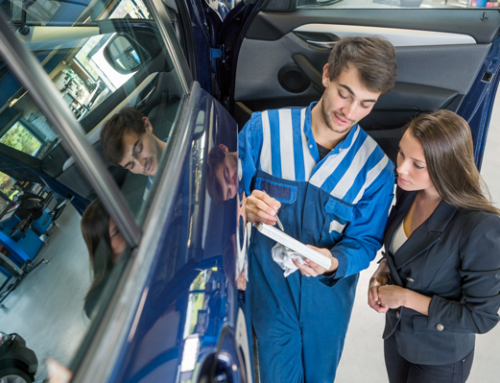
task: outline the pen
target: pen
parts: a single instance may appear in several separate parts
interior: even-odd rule
[[[280,229],[284,232],[284,229],[282,224],[280,220],[278,215],[275,215],[276,220],[278,225]],[[264,190],[261,190],[266,194],[268,193]]]

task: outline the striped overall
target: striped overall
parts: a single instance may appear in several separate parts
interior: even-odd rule
[[[239,151],[243,172],[243,189],[248,196],[254,189],[264,190],[282,204],[278,214],[284,226],[285,232],[303,243],[329,249],[339,262],[339,268],[333,277],[306,278],[298,271],[285,278],[282,269],[271,259],[271,249],[276,244],[253,228],[249,253],[249,282],[252,322],[258,341],[261,382],[265,383],[294,382],[320,383],[333,381],[342,350],[352,307],[359,272],[368,267],[381,245],[389,208],[393,198],[394,166],[377,144],[356,124],[342,141],[321,161],[311,127],[311,110],[316,103],[312,103],[308,108],[291,108],[254,113],[239,135]]]

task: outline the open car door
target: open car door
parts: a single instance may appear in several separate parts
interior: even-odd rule
[[[492,107],[497,85],[500,14],[496,9],[467,7],[464,1],[437,2],[428,0],[410,1],[372,1],[273,0],[256,5],[253,16],[248,21],[238,45],[233,87],[234,113],[241,129],[251,112],[290,106],[305,106],[322,96],[321,72],[335,41],[345,36],[381,36],[391,41],[396,48],[398,67],[397,83],[392,92],[380,98],[373,110],[360,124],[379,144],[394,162],[403,126],[418,114],[438,109],[447,109],[458,113],[469,122],[474,139],[476,164],[480,167]]]

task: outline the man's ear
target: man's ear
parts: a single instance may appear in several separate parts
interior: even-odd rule
[[[329,86],[328,85],[330,82],[329,71],[329,67],[328,63],[324,65],[323,70],[322,83],[325,88]]]
[[[144,127],[145,127],[147,133],[153,133],[153,129],[152,125],[150,121],[147,117],[143,116],[142,119],[144,123]]]
[[[229,151],[227,146],[223,144],[219,144],[219,148],[225,153],[227,154],[228,152]]]

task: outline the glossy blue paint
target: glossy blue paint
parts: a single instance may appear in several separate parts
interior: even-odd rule
[[[500,64],[500,38],[498,38],[493,43],[489,52],[469,92],[464,99],[457,113],[465,119],[469,123],[473,137],[474,145],[474,154],[476,165],[481,170],[482,161],[488,133],[490,120],[499,80]],[[486,72],[493,74],[491,82],[487,83],[482,81],[483,77]]]
[[[210,52],[210,33],[204,9],[206,5],[204,1],[186,0],[186,4],[191,18],[195,44],[198,81],[203,89],[209,93],[212,93],[211,86]]]
[[[143,308],[135,329],[117,364],[111,382],[186,382],[210,369],[219,344],[231,368],[242,374],[234,336],[238,312],[248,312],[245,301],[244,292],[237,291],[235,271],[237,214],[237,197],[218,206],[206,194],[206,174],[205,165],[209,148],[222,143],[233,153],[237,147],[237,125],[226,110],[207,93],[202,91],[193,119],[196,124],[187,155],[183,164],[181,184],[171,191],[177,196],[175,206],[163,231],[163,235],[150,276],[143,292],[145,298]],[[247,381],[239,378],[235,382]]]

